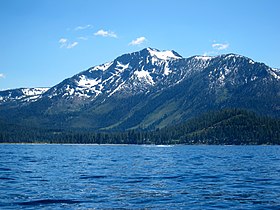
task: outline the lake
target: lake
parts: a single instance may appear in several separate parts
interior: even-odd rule
[[[62,145],[0,144],[0,209],[223,209],[280,209],[280,146],[152,146],[120,145],[116,146],[110,145]]]

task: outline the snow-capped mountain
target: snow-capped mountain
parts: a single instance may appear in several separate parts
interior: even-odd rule
[[[269,67],[262,63],[256,62],[249,58],[240,55],[230,54],[215,56],[196,56],[184,58],[175,51],[160,51],[156,49],[147,48],[140,51],[122,55],[110,62],[92,67],[69,78],[49,89],[23,89],[0,91],[0,115],[10,119],[12,115],[16,120],[19,115],[24,115],[22,123],[31,123],[49,126],[66,128],[120,129],[141,128],[146,129],[159,128],[178,123],[207,111],[228,107],[249,109],[265,115],[280,116],[280,70]],[[17,108],[20,113],[11,108],[10,104]]]
[[[58,97],[71,99],[72,98],[90,99],[92,100],[97,97],[102,95],[103,96],[110,97],[115,94],[128,95],[133,95],[148,91],[154,87],[157,87],[163,80],[167,80],[173,72],[170,66],[177,60],[183,59],[179,54],[173,51],[160,51],[155,49],[147,48],[141,51],[123,55],[110,62],[97,66],[93,67],[74,76],[64,81],[51,89],[47,94],[49,98]]]
[[[14,89],[2,91],[0,91],[0,104],[6,103],[19,102],[23,103],[26,102],[31,102],[35,101],[42,96],[42,94],[46,92],[49,88],[20,88],[18,89]]]

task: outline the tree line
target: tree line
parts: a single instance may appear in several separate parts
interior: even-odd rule
[[[132,130],[117,132],[107,132],[84,130],[71,130],[73,131],[35,128],[10,124],[0,121],[0,143],[53,143],[60,144],[64,143],[75,144],[209,144],[246,145],[273,144],[280,145],[280,119],[276,119],[263,116],[259,116],[252,112],[244,110],[234,109],[227,109],[225,110],[209,112],[196,118],[191,119],[181,124],[151,131],[137,130]]]

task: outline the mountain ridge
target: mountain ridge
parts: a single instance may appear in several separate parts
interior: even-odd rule
[[[219,57],[225,57],[223,58],[230,57],[240,57],[244,58],[250,62],[251,63],[257,63],[264,64],[260,62],[256,62],[249,58],[235,53],[231,53],[223,54],[216,56],[195,55],[187,58],[183,58],[180,54],[173,50],[160,51],[157,49],[148,47],[140,51],[129,53],[127,53],[117,57],[114,61],[104,63],[104,64],[94,66],[89,68],[89,69],[81,71],[80,73],[76,74],[73,76],[64,80],[64,81],[76,76],[84,73],[89,71],[90,72],[97,70],[101,70],[104,71],[108,69],[106,67],[110,66],[115,60],[124,56],[135,54],[145,51],[149,51],[153,50],[157,52],[170,52],[174,53],[177,57],[177,59],[190,59],[195,58],[193,59],[210,60]],[[42,94],[52,88],[53,87],[33,87],[29,88],[27,87],[24,87],[20,88],[16,88],[1,90],[0,93],[3,94],[3,92],[10,91],[10,92],[24,89],[26,90],[31,89],[29,90],[40,89],[46,89],[46,91],[42,91]],[[272,73],[274,77],[280,80],[280,69],[276,68],[271,68]],[[0,103],[5,102],[2,97],[1,99],[0,97]],[[57,85],[53,86],[54,87]],[[35,94],[38,95],[40,94]]]
[[[244,56],[231,53],[217,56],[193,56],[185,59],[178,53],[172,50],[162,51],[152,48],[146,48],[140,51],[122,55],[110,62],[95,66],[66,79],[43,92],[33,100],[13,100],[7,101],[1,100],[4,91],[0,91],[0,112],[5,120],[14,117],[17,123],[69,128],[83,128],[99,130],[156,129],[182,122],[201,113],[222,108],[243,108],[258,112],[263,115],[280,116],[280,88],[279,84],[280,78],[280,70],[273,68]]]

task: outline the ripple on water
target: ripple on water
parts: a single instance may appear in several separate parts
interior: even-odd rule
[[[0,171],[11,171],[11,169],[9,168],[0,168]]]
[[[102,179],[107,177],[108,176],[100,175],[82,175],[82,177],[81,175],[79,179]]]
[[[82,203],[83,201],[74,200],[60,199],[44,199],[42,200],[36,200],[32,201],[20,202],[16,203],[17,205],[28,206],[36,206],[40,205],[55,204],[73,204]]]

